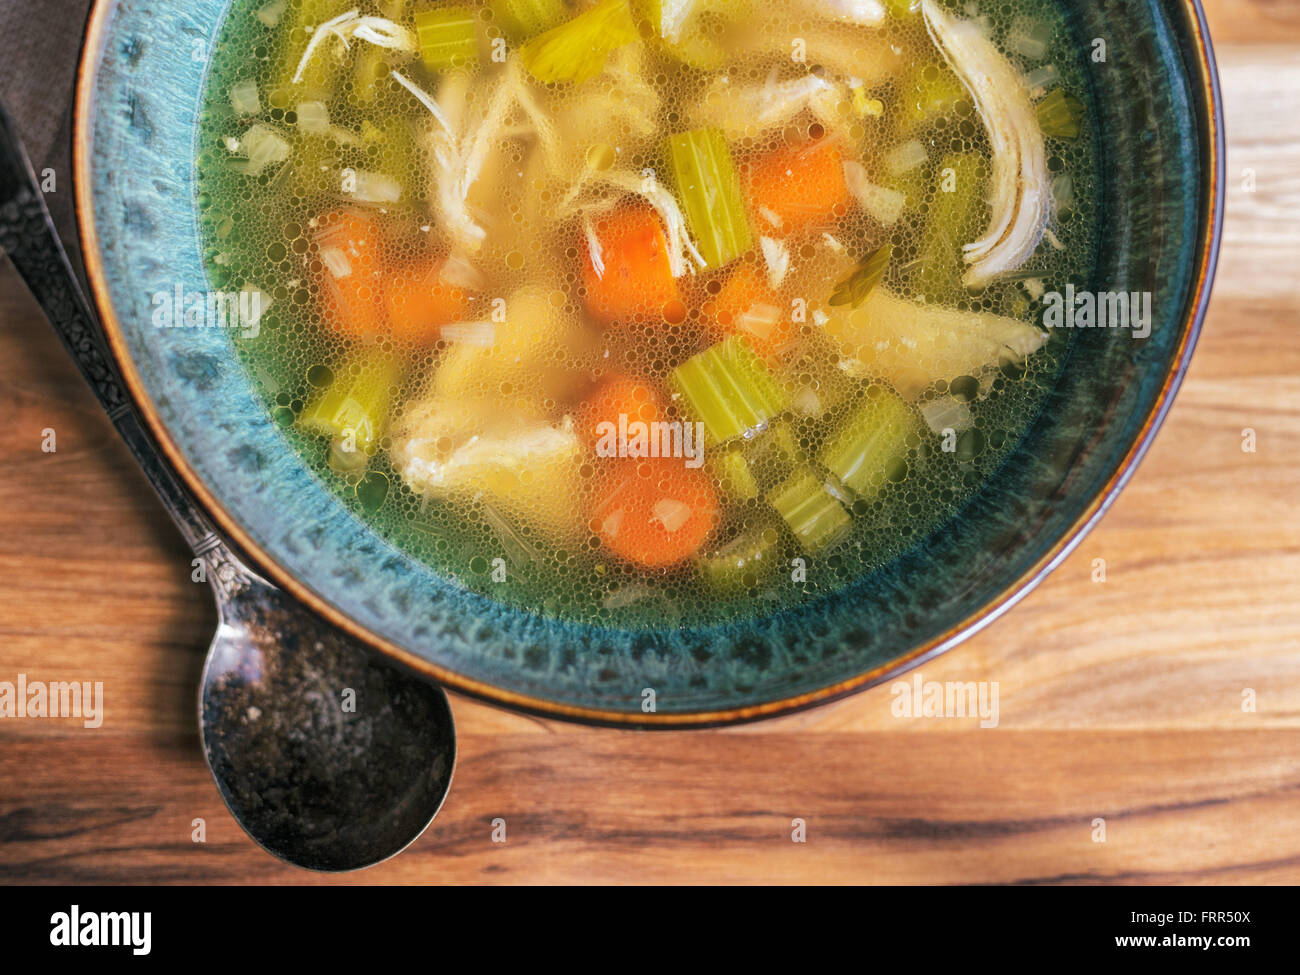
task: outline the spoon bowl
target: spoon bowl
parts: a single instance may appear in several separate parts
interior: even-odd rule
[[[392,856],[414,841],[435,817],[449,789],[455,757],[454,729],[446,697],[438,687],[412,678],[356,644],[353,639],[317,617],[305,613],[297,601],[251,572],[221,546],[209,553],[222,616],[204,667],[199,701],[205,756],[225,803],[250,836],[271,853],[299,866],[328,872],[366,867]]]

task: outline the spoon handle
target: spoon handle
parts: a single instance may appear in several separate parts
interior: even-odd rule
[[[0,250],[6,253],[40,306],[191,548],[214,569],[231,560],[228,551],[209,521],[164,460],[125,390],[106,346],[98,322],[82,290],[57,233],[17,129],[5,107],[0,102]]]

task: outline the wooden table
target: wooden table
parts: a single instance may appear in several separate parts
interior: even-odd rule
[[[1001,717],[994,731],[963,720],[901,720],[891,716],[888,687],[797,717],[732,731],[655,735],[591,730],[510,714],[455,697],[462,752],[453,791],[438,821],[412,849],[384,866],[338,879],[298,872],[259,852],[227,815],[202,762],[195,725],[195,686],[215,617],[206,588],[189,581],[189,556],[11,268],[0,273],[0,679],[102,679],[108,715],[98,731],[59,721],[0,721],[0,880],[36,882],[983,882],[1300,883],[1300,136],[1300,6],[1285,0],[1211,3],[1227,102],[1230,182],[1224,255],[1211,315],[1187,382],[1151,454],[1112,512],[1058,571],[1009,616],[923,671],[925,679],[998,681]],[[492,843],[493,818],[507,820],[507,843]],[[806,820],[807,843],[791,842],[793,819]],[[206,844],[192,843],[193,819],[206,820]],[[1095,558],[1107,559],[1107,582],[1091,581]],[[44,429],[57,431],[57,453],[42,453]],[[1256,431],[1257,452],[1242,452],[1243,429]],[[1255,193],[1242,190],[1247,169],[1255,171]],[[1245,689],[1254,691],[1256,710],[1242,710]],[[1105,842],[1095,842],[1095,819],[1105,819]]]

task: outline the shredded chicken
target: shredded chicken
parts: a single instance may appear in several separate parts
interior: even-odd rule
[[[436,100],[396,71],[393,76],[428,108],[435,121],[428,134],[435,208],[440,224],[461,254],[477,254],[488,234],[470,204],[470,192],[505,141],[522,136],[535,136],[546,153],[558,153],[560,140],[553,123],[541,109],[514,59],[482,102],[471,102],[469,86],[464,76],[454,72],[445,79]],[[528,124],[514,127],[511,120],[521,114]]]
[[[586,453],[569,417],[555,424],[503,409],[494,401],[448,401],[428,399],[410,405],[393,430],[393,460],[412,491],[423,497],[473,502],[500,508],[513,521],[531,525],[555,541],[572,541],[581,534],[583,516],[580,506],[552,504],[554,498],[571,496],[581,482],[579,469]]]
[[[358,9],[354,8],[322,24],[313,32],[292,80],[294,84],[300,83],[308,65],[323,43],[331,38],[338,40],[345,50],[350,50],[350,40],[360,40],[379,47],[413,53],[416,48],[415,38],[407,28],[390,20],[372,16],[361,16]]]
[[[930,36],[971,94],[987,130],[993,154],[993,171],[990,197],[991,221],[984,237],[964,247],[965,260],[971,265],[963,279],[968,287],[980,287],[1028,262],[1047,232],[1053,202],[1043,137],[1025,84],[1016,71],[975,23],[952,16],[932,0],[922,0],[922,9]]]
[[[810,108],[823,123],[836,124],[847,116],[838,108],[849,97],[837,84],[812,74],[791,80],[778,82],[773,75],[763,84],[735,84],[725,75],[714,81],[700,102],[695,118],[696,125],[718,127],[732,141],[751,138],[788,123],[804,110]]]
[[[798,38],[805,43],[807,66],[820,66],[836,78],[846,82],[854,78],[858,86],[868,90],[887,83],[912,61],[910,53],[897,37],[886,31],[846,31],[842,25],[826,22],[810,22],[794,7],[775,15],[772,20],[741,27],[728,49],[729,62],[745,67],[778,53],[787,62],[791,55],[790,38]]]

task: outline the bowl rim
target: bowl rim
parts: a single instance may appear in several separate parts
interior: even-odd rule
[[[317,596],[251,539],[238,520],[206,487],[165,426],[129,353],[124,333],[113,309],[93,207],[91,143],[94,83],[109,13],[118,0],[93,0],[79,59],[73,115],[73,162],[76,217],[86,275],[111,353],[130,396],[169,463],[223,537],[260,573],[336,626],[405,667],[448,688],[513,711],[594,726],[669,730],[708,728],[739,724],[790,714],[836,701],[889,681],[941,655],[995,622],[1020,602],[1072,553],[1113,504],[1137,469],[1166,418],[1188,368],[1206,317],[1220,250],[1225,201],[1226,157],[1222,96],[1215,57],[1201,0],[1181,0],[1195,47],[1198,75],[1190,80],[1206,115],[1201,135],[1207,155],[1205,195],[1200,203],[1209,212],[1199,251],[1192,302],[1173,363],[1133,443],[1103,487],[1049,550],[989,603],[943,633],[891,661],[826,687],[770,702],[734,708],[681,714],[631,713],[565,704],[508,690],[450,671],[369,630]]]

